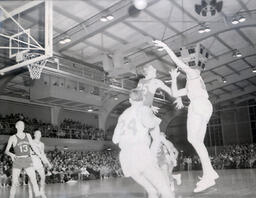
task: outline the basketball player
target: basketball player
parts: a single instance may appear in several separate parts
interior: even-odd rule
[[[154,113],[155,113],[159,112],[157,108],[153,106],[153,101],[155,93],[157,89],[161,89],[165,91],[166,93],[172,97],[173,97],[173,95],[171,89],[167,86],[160,80],[156,78],[156,69],[151,65],[146,65],[143,69],[143,74],[145,77],[138,82],[137,88],[143,90],[143,104],[151,108]],[[157,126],[151,131],[151,135],[154,136],[153,139],[154,140],[151,145],[151,149],[154,156],[156,157],[157,151],[158,147],[159,149],[160,142],[159,138],[160,130],[159,126]],[[180,109],[184,106],[183,105],[180,97],[176,99],[174,103],[176,103],[176,108]]]
[[[204,138],[206,133],[207,125],[212,114],[213,108],[211,103],[208,99],[208,95],[205,84],[200,75],[201,72],[200,67],[196,66],[192,68],[187,65],[175,55],[175,53],[164,43],[160,41],[154,41],[155,45],[164,49],[179,68],[185,72],[187,79],[186,87],[182,89],[178,90],[177,87],[177,78],[179,74],[178,69],[174,70],[170,73],[172,78],[172,91],[174,96],[179,97],[187,95],[190,100],[190,104],[188,108],[187,125],[187,139],[192,145],[195,149],[198,154],[201,161],[203,171],[203,175],[201,179],[197,184],[197,186],[194,190],[194,192],[200,192],[207,189],[215,184],[215,180],[219,177],[215,170],[213,168],[211,164],[207,149],[204,144]]]
[[[160,196],[163,198],[169,198],[173,196],[172,191],[171,193],[170,185],[166,183],[165,178],[158,166],[155,159],[154,159],[149,147],[151,141],[150,137],[149,130],[159,125],[160,123],[160,119],[156,119],[151,109],[143,104],[143,95],[141,90],[136,89],[131,91],[129,100],[131,104],[131,107],[127,108],[120,116],[116,127],[114,133],[112,140],[115,144],[119,144],[120,149],[121,149],[119,158],[120,162],[123,172],[126,177],[131,177],[139,184],[144,187],[148,194],[148,198],[156,198]]]
[[[168,140],[167,140],[165,135],[162,131],[160,134],[160,147],[159,147],[157,155],[158,163],[159,166],[163,172],[163,173],[166,178],[166,182],[170,184],[171,186],[172,191],[174,191],[174,178],[179,186],[181,183],[181,175],[179,174],[176,175],[172,174],[173,170],[173,169],[177,164],[178,151],[177,150],[172,143]]]
[[[12,173],[12,185],[10,190],[10,194],[9,198],[14,198],[16,193],[16,189],[19,183],[19,181],[18,180],[22,169],[24,169],[28,176],[31,182],[34,191],[35,197],[40,197],[40,195],[39,188],[37,184],[35,172],[30,154],[30,148],[32,148],[37,154],[41,159],[43,157],[36,150],[32,143],[32,139],[29,133],[24,133],[24,130],[25,126],[23,121],[18,121],[15,126],[18,132],[14,135],[10,136],[5,152],[6,155],[10,156],[13,162]],[[14,151],[14,153],[10,152],[10,147],[13,147]]]
[[[45,191],[45,169],[43,164],[41,160],[35,152],[34,153],[33,151],[31,156],[34,168],[38,173],[40,177],[40,193],[42,198],[46,198]],[[44,159],[44,161],[48,164],[45,164],[50,170],[51,166],[51,165],[46,156],[44,150],[44,143],[40,141],[41,137],[41,131],[37,130],[34,133],[34,138],[32,141],[34,146]],[[31,183],[29,181],[29,198],[32,198],[33,196]]]

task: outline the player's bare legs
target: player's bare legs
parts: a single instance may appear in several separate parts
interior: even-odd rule
[[[38,173],[40,177],[40,189],[39,187],[40,191],[40,194],[42,198],[47,198],[45,194],[45,173],[44,169],[39,169],[35,171],[39,172]],[[29,198],[33,198],[33,195],[32,188],[30,180],[28,185],[29,189],[28,187],[29,194]]]
[[[215,179],[217,179],[218,175],[213,168],[211,164],[208,152],[204,144],[204,138],[206,133],[207,123],[204,118],[203,118],[199,115],[190,115],[188,116],[187,125],[188,136],[187,138],[188,140],[192,145],[196,151],[200,159],[202,166],[203,172],[203,176],[201,182],[197,183],[199,184],[203,182],[207,182],[207,185],[211,186],[215,184]],[[195,192],[203,191],[201,189],[196,187]]]
[[[25,170],[29,178],[34,191],[35,197],[40,197],[40,195],[39,188],[37,183],[35,171],[33,167],[29,167],[31,168],[26,168]]]
[[[134,174],[132,178],[145,189],[148,194],[148,198],[156,198],[160,197],[158,195],[158,193],[156,189],[144,176],[145,175],[139,174],[135,175]]]
[[[19,183],[18,179],[21,171],[21,169],[19,169],[13,168],[12,171],[12,186],[11,186],[9,198],[14,198],[15,196],[17,187]]]
[[[149,166],[148,169],[143,172],[144,177],[149,181],[150,181],[152,185],[156,188],[158,192],[161,197],[162,198],[174,198],[174,194],[171,189],[169,183],[166,182],[166,178],[165,177],[159,168],[154,166]]]

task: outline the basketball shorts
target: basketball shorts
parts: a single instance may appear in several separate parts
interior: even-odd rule
[[[191,117],[195,116],[199,116],[205,119],[207,122],[208,123],[211,117],[213,110],[213,108],[211,102],[207,99],[201,98],[197,98],[199,99],[195,99],[191,100],[191,102],[188,108],[188,118]]]
[[[119,158],[122,169],[125,177],[129,177],[135,175],[136,175],[153,166],[156,167],[157,167],[157,165],[154,159],[148,146],[143,146],[139,145],[141,146],[133,146],[129,148],[122,149],[120,152]]]
[[[13,168],[21,169],[25,169],[28,168],[33,167],[33,163],[31,157],[22,158],[18,158],[18,157],[14,160],[13,164]]]
[[[33,155],[31,156],[33,164],[33,165],[36,171],[37,170],[44,169],[44,167],[41,160],[40,159],[37,155]]]

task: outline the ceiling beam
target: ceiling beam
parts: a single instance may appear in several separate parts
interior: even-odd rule
[[[37,6],[45,1],[39,0],[37,1],[32,1],[25,4],[15,9],[10,12],[9,13],[11,17],[12,15],[12,17],[25,11]],[[4,14],[3,13],[0,17],[0,21],[1,23],[10,17],[8,16],[7,16]]]
[[[247,79],[248,82],[252,85],[256,87],[256,83],[251,80],[252,79]]]
[[[247,6],[242,0],[237,0],[237,1],[240,5],[246,12],[251,18],[252,15]]]
[[[63,33],[64,35],[66,34],[70,36],[72,40],[72,42],[62,47],[58,48],[60,52],[70,48],[84,40],[85,40],[97,34],[102,32],[106,29],[126,19],[130,16],[128,12],[129,5],[133,5],[131,1],[119,1],[108,9],[114,16],[115,17],[112,21],[106,22],[104,23],[100,21],[100,19],[103,15],[105,11],[105,10],[97,14],[90,18],[75,26]],[[149,1],[148,6],[149,7],[157,2],[157,0],[153,0]],[[87,31],[83,33],[80,32],[84,30],[81,28],[81,25],[85,27]],[[58,42],[58,37],[56,39]]]
[[[228,64],[225,64],[225,66],[238,75],[240,75],[240,73],[238,71]]]
[[[220,24],[217,26],[208,34],[203,35],[199,34],[198,33],[197,31],[191,32],[190,35],[185,41],[184,45],[187,46],[197,43],[203,42],[205,40],[216,35],[229,32],[229,31],[233,31],[237,29],[241,29],[245,28],[254,27],[256,26],[255,21],[256,20],[252,20],[248,19],[246,24],[239,24],[236,26],[228,26],[223,23],[224,24]],[[176,46],[176,49],[178,49],[183,39],[178,38],[174,39],[172,37],[164,39],[164,42],[169,46]],[[230,55],[228,51],[227,53],[222,53],[216,57],[218,58],[218,59],[224,55]],[[154,59],[151,58],[147,60],[146,59],[145,63],[149,63],[155,60],[157,60],[153,58]],[[217,63],[214,64],[214,67],[222,61],[216,60],[212,61]],[[241,47],[243,47],[247,50],[252,50],[246,46],[242,46],[241,44]],[[162,57],[167,56],[166,52],[165,54],[162,55]],[[239,50],[241,51],[240,49],[244,49],[243,48],[239,48]],[[208,62],[207,64],[207,68],[209,68],[208,66]],[[255,49],[253,49],[254,51],[255,53]]]
[[[210,91],[221,88],[222,87],[228,86],[241,81],[246,80],[250,78],[255,77],[255,74],[249,69],[245,69],[242,71],[240,71],[240,75],[239,76],[235,74],[229,75],[231,76],[227,76],[224,78],[228,81],[224,84],[223,82],[217,83],[215,83],[211,85],[207,85],[207,91]]]
[[[246,61],[246,57],[243,57],[242,59],[247,65],[248,63],[248,66],[252,67],[250,68],[254,67],[247,59]]]
[[[225,42],[217,35],[214,35],[214,36],[216,39],[217,40],[223,45],[230,50],[234,49]]]
[[[176,0],[169,0],[174,6],[178,8],[181,12],[185,14],[193,20],[198,23],[200,23],[198,19],[191,14],[186,10],[183,8],[185,7],[183,7],[179,4],[178,4]]]
[[[236,29],[236,32],[247,42],[249,42],[247,43],[253,47],[255,47],[255,44],[244,34],[245,33],[240,30],[240,29]]]
[[[244,91],[244,87],[241,86],[236,83],[232,84],[242,91]]]
[[[176,33],[178,35],[182,35],[184,38],[184,36],[181,31],[180,31],[174,27],[172,26],[167,22],[163,20],[159,17],[151,12],[147,10],[144,10],[144,14],[145,13],[159,22],[165,26],[169,29]]]
[[[229,94],[226,95],[221,97],[221,98],[214,101],[212,102],[215,104],[216,104],[226,101],[231,100],[244,95],[250,94],[255,92],[255,87],[253,86],[249,86],[251,87],[246,87],[244,91],[240,91],[235,93]]]
[[[218,88],[226,93],[230,94],[232,91],[230,91],[222,87]]]
[[[54,7],[54,11],[55,11],[60,14],[66,17],[71,19],[77,23],[82,23],[84,20],[79,17],[75,16],[75,15],[70,13],[67,11],[60,8],[56,6]],[[119,42],[124,44],[127,43],[126,41],[108,32],[103,31],[102,34]],[[86,33],[86,29],[84,26],[85,31]],[[64,32],[62,31],[60,34],[61,34]],[[60,36],[58,35],[56,36],[54,37],[56,37]]]

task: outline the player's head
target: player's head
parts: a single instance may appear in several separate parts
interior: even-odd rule
[[[143,75],[146,77],[155,78],[156,76],[156,69],[151,65],[145,65],[143,68]]]
[[[17,121],[15,125],[15,128],[19,131],[23,131],[25,127],[25,125],[23,121]]]
[[[141,89],[132,89],[130,92],[129,96],[129,100],[131,104],[135,102],[142,102],[143,100],[143,93]]]
[[[41,131],[37,130],[34,132],[34,136],[36,140],[37,138],[39,140],[41,137]]]

